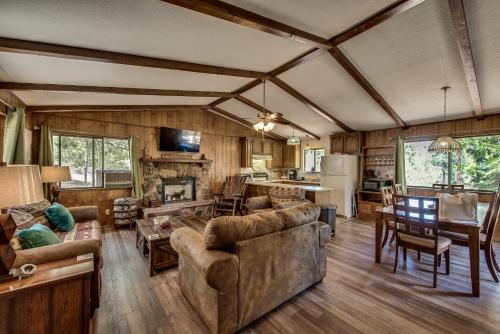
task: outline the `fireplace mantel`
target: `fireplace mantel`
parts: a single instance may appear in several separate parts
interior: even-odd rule
[[[145,158],[141,159],[142,162],[161,163],[187,163],[206,164],[210,164],[214,161],[213,160],[201,159],[185,159],[165,158]]]

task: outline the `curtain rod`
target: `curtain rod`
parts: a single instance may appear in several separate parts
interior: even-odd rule
[[[429,138],[438,137],[439,135],[446,134],[446,133],[454,135],[461,134],[470,134],[478,132],[487,134],[490,132],[495,131],[500,132],[500,127],[495,127],[497,128],[479,129],[466,130],[458,131],[453,131],[437,133],[431,133],[423,135],[405,136],[399,136],[403,139],[412,139]],[[393,137],[388,137],[389,140],[393,140],[398,136],[391,136]]]

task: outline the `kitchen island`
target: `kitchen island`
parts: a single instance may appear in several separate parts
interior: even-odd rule
[[[283,183],[279,180],[275,180],[273,181],[248,181],[245,194],[245,198],[260,196],[264,196],[269,194],[269,189],[272,187],[297,188],[305,190],[305,198],[311,201],[320,205],[323,204],[329,204],[330,192],[333,191],[333,188],[318,186],[320,185],[302,184],[291,184],[285,180]]]

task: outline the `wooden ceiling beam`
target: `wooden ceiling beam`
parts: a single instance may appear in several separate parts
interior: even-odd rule
[[[255,71],[208,65],[194,63],[167,59],[142,56],[84,48],[45,43],[14,39],[0,37],[0,51],[5,52],[52,57],[98,62],[164,69],[184,71],[241,77],[256,78],[266,78],[270,75],[266,73]]]
[[[26,106],[26,111],[38,113],[48,112],[52,113],[57,112],[95,112],[102,111],[100,112],[111,111],[160,111],[183,110],[187,110],[206,109],[207,105],[37,105]]]
[[[25,91],[52,91],[75,92],[110,93],[108,94],[140,95],[169,96],[205,97],[233,97],[236,95],[229,92],[207,91],[175,90],[162,89],[140,88],[114,87],[93,86],[77,85],[45,84],[35,83],[0,82],[0,90]]]
[[[334,123],[348,133],[354,131],[349,127],[340,121],[335,117],[317,105],[307,98],[290,86],[280,79],[276,77],[271,77],[270,81],[290,95],[300,101],[310,109],[319,115]]]
[[[350,61],[341,50],[335,47],[328,51],[334,58],[346,71],[361,87],[367,94],[371,96],[374,101],[402,128],[407,128],[408,126],[380,94],[370,83],[357,69]]]
[[[246,120],[226,111],[216,106],[208,106],[207,108],[208,110],[213,112],[240,124],[255,131],[255,130],[252,123]],[[278,135],[271,132],[266,132],[265,136],[270,138],[282,141],[287,140],[283,137]]]
[[[221,1],[213,0],[162,0],[162,1],[198,12],[207,15],[238,24],[250,28],[302,43],[312,45],[316,47],[328,49],[331,47],[331,43],[326,39],[260,15]]]
[[[280,117],[289,123],[288,125],[305,134],[309,136],[318,140],[321,138],[317,135],[305,129],[297,124],[292,122],[284,117]],[[263,110],[262,106],[261,106],[254,102],[240,95],[238,95],[234,98],[259,112]],[[266,107],[265,111],[269,113],[273,113],[273,112],[269,110]]]
[[[476,117],[480,118],[484,117],[483,113],[482,106],[474,62],[465,13],[463,4],[463,0],[448,0],[448,3],[455,29],[463,67],[469,91],[471,98],[474,111]]]

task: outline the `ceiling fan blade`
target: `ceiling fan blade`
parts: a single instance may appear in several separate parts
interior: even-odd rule
[[[281,113],[273,112],[275,113],[271,113],[269,116],[270,119],[277,119],[283,116],[283,114]]]
[[[278,124],[285,125],[289,125],[290,123],[290,122],[281,118],[275,118],[277,119],[272,119],[272,122]]]

